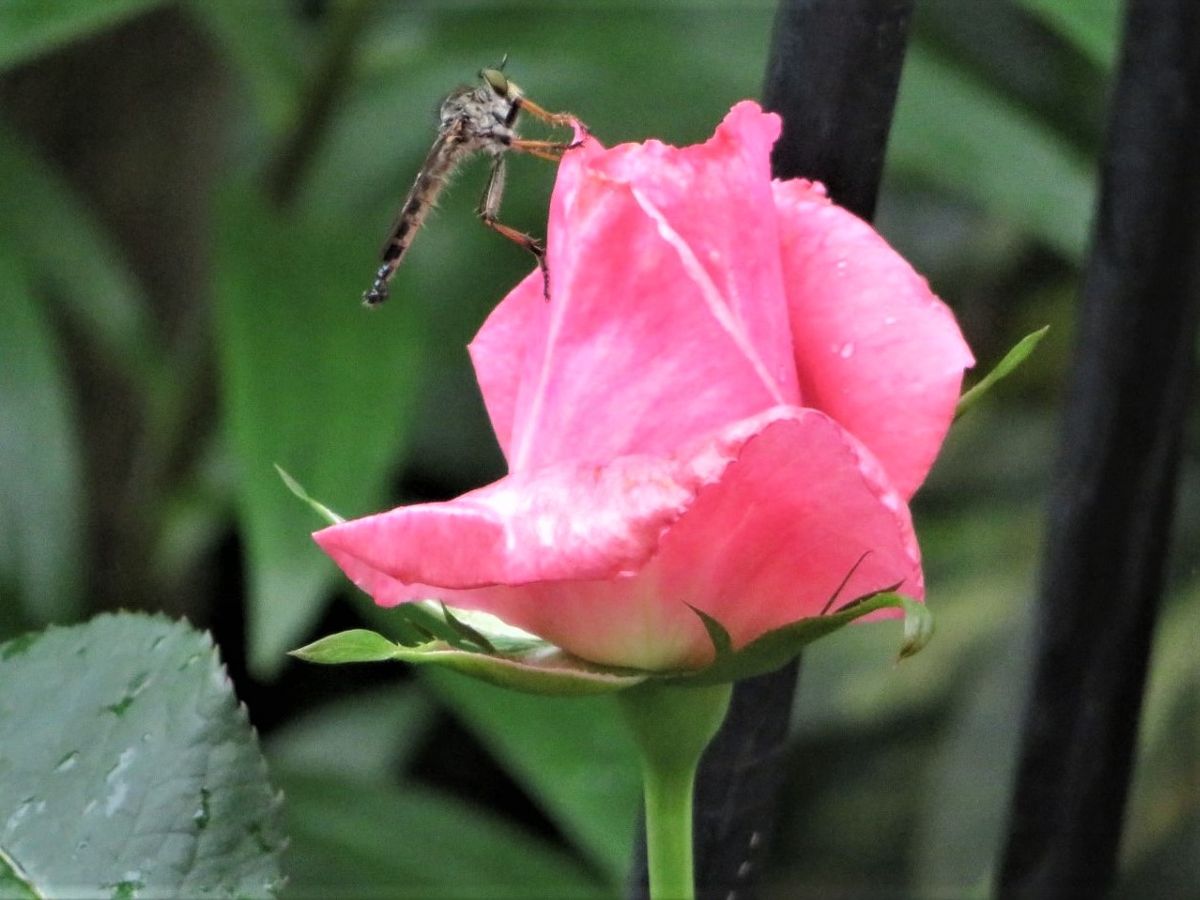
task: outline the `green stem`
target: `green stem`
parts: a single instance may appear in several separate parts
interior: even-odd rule
[[[690,687],[645,683],[617,695],[640,750],[643,771],[650,898],[654,900],[694,900],[692,805],[695,776],[701,756],[725,717],[731,691],[730,684]]]

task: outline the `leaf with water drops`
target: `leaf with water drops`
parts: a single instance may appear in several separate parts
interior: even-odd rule
[[[123,614],[102,616],[84,625],[51,629],[0,644],[0,788],[0,897],[273,896],[280,885],[279,856],[282,846],[278,795],[270,786],[254,733],[237,701],[209,636],[161,617]]]

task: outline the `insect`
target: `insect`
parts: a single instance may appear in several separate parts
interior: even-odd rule
[[[497,220],[506,176],[506,153],[512,149],[556,162],[578,143],[519,139],[514,126],[522,110],[552,126],[569,127],[578,122],[571,114],[549,112],[526,98],[521,89],[502,72],[507,56],[497,68],[483,68],[479,73],[480,85],[455,89],[441,104],[439,129],[435,140],[403,204],[382,251],[382,263],[369,290],[362,297],[368,307],[380,305],[389,295],[389,284],[428,213],[457,166],[472,154],[482,151],[493,157],[490,173],[477,214],[484,224],[533,254],[542,273],[544,296],[549,298],[549,279],[544,243]]]

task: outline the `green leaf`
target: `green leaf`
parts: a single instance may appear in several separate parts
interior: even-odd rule
[[[164,0],[106,0],[100,3],[93,0],[6,0],[0,6],[0,69],[13,67],[70,42],[82,39],[100,30],[159,5]]]
[[[1048,325],[1026,336],[1013,346],[994,368],[961,396],[956,406],[954,420],[961,417],[997,383],[1011,373],[1027,359],[1049,331]]]
[[[0,773],[0,846],[23,880],[41,896],[117,896],[123,889],[140,896],[272,896],[279,886],[278,858],[283,842],[279,826],[279,799],[267,780],[265,766],[243,708],[239,706],[209,637],[165,618],[120,614],[102,616],[84,625],[51,629],[0,645]]]
[[[1025,683],[1030,665],[1029,628],[1027,622],[1014,622],[1003,632],[974,642],[976,660],[960,666],[954,677],[958,685],[957,702],[944,706],[949,726],[932,748],[928,777],[922,781],[929,804],[912,854],[920,880],[919,896],[939,891],[938,885],[969,885],[985,881],[995,862],[995,849],[1004,841],[1009,795],[1016,763],[1018,732],[1011,724],[1021,721],[1026,693],[1013,687]],[[982,898],[995,896],[994,889],[978,893]]]
[[[271,131],[277,133],[297,115],[297,104],[307,70],[305,63],[311,48],[303,39],[297,10],[285,0],[255,0],[251,4],[240,0],[192,0],[188,4],[189,12],[204,25],[246,82],[257,109],[258,118],[265,122]]]
[[[718,657],[709,667],[695,672],[675,673],[663,676],[665,680],[702,685],[738,680],[772,671],[796,657],[805,646],[838,630],[858,618],[885,608],[900,608],[904,613],[904,635],[899,657],[903,659],[912,656],[925,646],[933,632],[932,616],[924,605],[890,592],[880,592],[852,601],[831,614],[806,618],[766,633],[741,649]]]
[[[1078,264],[1084,256],[1092,213],[1094,190],[1092,166],[1052,128],[961,69],[941,60],[921,46],[913,46],[906,58],[895,118],[888,145],[889,170],[943,189],[950,196],[969,198],[989,212],[1012,223]]]
[[[285,863],[291,891],[301,897],[367,896],[455,900],[462,898],[591,898],[614,897],[576,860],[518,827],[446,794],[412,783],[399,786],[329,775],[317,776],[284,770],[279,777],[287,798],[286,811],[290,843]]]
[[[360,230],[352,223],[299,213],[276,214],[265,207],[252,186],[242,186],[220,203],[216,321],[222,392],[223,427],[238,467],[238,513],[247,551],[252,665],[263,673],[278,669],[285,652],[318,617],[337,570],[311,542],[309,519],[279,485],[275,465],[285,469],[334,508],[364,512],[385,505],[389,478],[399,462],[409,410],[422,374],[416,342],[399,305],[382,316],[363,309],[358,299],[371,268]]]
[[[75,429],[66,378],[62,370],[64,356],[43,308],[34,297],[29,275],[4,237],[0,237],[0,284],[5,286],[5,317],[0,332],[0,355],[5,373],[0,379],[0,517],[7,524],[0,532],[0,594],[16,593],[27,623],[41,623],[72,617],[80,608],[83,564],[83,512],[82,455]]]
[[[1117,39],[1120,29],[1121,11],[1125,5],[1111,0],[1077,0],[1071,3],[1060,0],[1018,0],[1018,4],[1042,21],[1048,27],[1059,34],[1102,69],[1109,70],[1113,67],[1117,49]]]
[[[422,681],[431,687],[558,826],[562,833],[605,873],[616,892],[626,880],[642,786],[636,765],[637,751],[614,703],[605,697],[537,697],[471,681],[433,666],[421,670]]]
[[[432,700],[414,679],[386,684],[380,688],[339,695],[338,699],[310,709],[272,732],[266,743],[266,754],[272,772],[284,766],[290,771],[355,777],[365,780],[389,781],[397,770],[405,770],[428,743],[431,725],[436,722],[437,710]]]
[[[146,314],[146,299],[118,249],[89,208],[50,166],[11,131],[0,125],[0,221],[5,222],[0,241],[13,248],[39,286],[47,283],[76,328],[103,354],[106,362],[144,388],[152,386],[166,366]],[[70,265],[64,265],[64,247],[69,247]]]

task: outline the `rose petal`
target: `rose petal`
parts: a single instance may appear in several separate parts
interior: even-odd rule
[[[907,510],[867,451],[822,412],[784,407],[738,422],[673,459],[626,457],[602,468],[571,465],[510,478],[448,503],[405,508],[321,531],[316,539],[357,584],[383,605],[436,596],[452,605],[489,612],[595,662],[655,669],[700,665],[711,656],[711,644],[689,604],[719,618],[740,646],[769,629],[821,611],[834,590],[865,552],[870,551],[841,595],[842,601],[900,581],[909,595],[920,596],[922,588],[918,554]]]
[[[753,100],[736,103],[717,128],[712,138],[702,144],[678,148],[656,141],[618,146],[589,162],[590,170],[633,188],[640,200],[660,218],[660,225],[687,247],[739,322],[790,402],[796,398],[785,305],[781,303],[782,270],[775,248],[779,242],[775,217],[765,213],[773,207],[770,168],[771,150],[781,131],[781,120],[773,113],[765,113]]]
[[[624,186],[596,182],[579,201],[578,228],[571,253],[577,257],[576,266],[551,268],[554,297],[548,304],[526,286],[509,295],[485,325],[471,350],[490,411],[494,409],[511,472],[525,471],[568,459],[597,462],[632,453],[664,454],[727,423],[788,400],[764,368],[761,359],[719,297],[714,300],[673,246],[661,237],[659,226]],[[622,244],[639,248],[635,256],[615,256],[611,234],[622,234]],[[521,358],[520,377],[512,381],[513,360],[497,360],[506,353]]]
[[[413,505],[331,526],[315,534],[316,542],[340,563],[348,560],[381,572],[402,584],[428,584],[450,589],[562,579],[608,578],[641,565],[654,552],[663,531],[688,508],[702,484],[715,482],[743,439],[735,430],[716,442],[702,441],[703,452],[688,451],[678,457],[639,455],[621,456],[605,465],[571,461],[509,476],[450,501]],[[422,596],[403,589],[399,595],[375,598],[385,606]]]
[[[831,202],[807,181],[774,182],[775,202],[778,212],[784,272],[800,386],[805,404],[825,411],[861,440],[878,457],[902,496],[909,498],[923,481],[944,439],[960,392],[963,370],[975,363],[950,310],[931,293],[926,282],[869,225]]]
[[[773,217],[762,213],[771,203],[768,152],[779,122],[752,104],[739,104],[707,144],[682,150],[654,143],[603,150],[593,140],[565,155],[551,204],[549,254],[552,302],[544,303],[528,278],[492,314],[472,344],[471,353],[497,435],[514,472],[563,459],[601,460],[633,452],[664,453],[731,420],[798,399]],[[693,250],[693,241],[710,241],[704,254]],[[622,404],[611,403],[613,394],[624,395]]]

